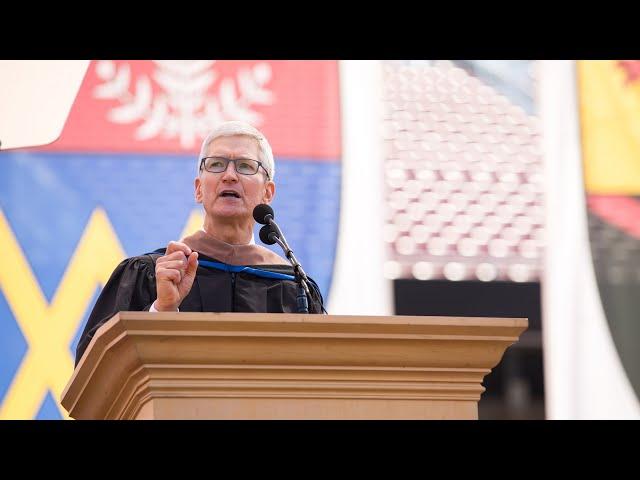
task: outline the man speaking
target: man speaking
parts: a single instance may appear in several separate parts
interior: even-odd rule
[[[254,218],[253,213],[256,206],[271,203],[275,194],[273,153],[267,139],[255,128],[245,123],[236,121],[223,123],[213,130],[204,141],[198,159],[195,187],[195,200],[202,204],[205,212],[204,223],[201,230],[152,253],[126,259],[118,265],[105,286],[92,311],[77,348],[75,361],[76,366],[98,328],[119,311],[261,312],[276,313],[290,313],[298,311],[300,288],[295,280],[298,276],[287,260],[264,247],[255,244],[253,237]],[[321,313],[323,300],[318,288],[313,280],[305,276],[308,281],[308,313]]]

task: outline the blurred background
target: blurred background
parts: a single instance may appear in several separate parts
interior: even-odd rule
[[[332,313],[342,313],[340,303],[346,301],[331,289],[349,272],[335,263],[349,264],[354,269],[368,260],[340,245],[351,221],[344,204],[362,179],[346,167],[353,164],[380,177],[366,192],[381,220],[354,238],[379,252],[374,283],[390,292],[387,304],[377,304],[375,314],[527,317],[530,326],[483,382],[486,389],[479,404],[479,419],[533,419],[590,417],[589,413],[550,413],[550,380],[544,375],[556,360],[544,352],[548,318],[543,320],[546,250],[555,237],[548,235],[548,160],[558,158],[543,138],[547,116],[541,114],[544,75],[552,68],[534,60],[374,61],[377,72],[369,104],[354,109],[344,98],[356,94],[344,85],[345,67],[338,61],[91,61],[59,139],[49,145],[0,151],[0,249],[5,259],[0,264],[0,418],[66,419],[58,400],[72,372],[76,344],[99,292],[120,260],[156,249],[201,227],[202,211],[192,198],[199,144],[216,122],[235,119],[248,121],[264,132],[275,151],[277,188],[274,210],[303,268],[317,281]],[[602,301],[615,347],[623,337],[632,351],[639,340],[635,289],[640,277],[635,188],[586,190],[580,170],[573,180],[581,187],[582,209],[571,213],[587,220],[594,262],[599,289],[608,289],[610,300]],[[570,78],[575,99],[564,106],[573,116],[566,132],[555,129],[556,134],[580,142],[579,109],[594,122],[581,128],[633,120],[602,115],[606,97],[596,97],[596,86],[590,87],[595,113],[581,97],[577,75]],[[637,64],[612,61],[582,79],[610,76],[622,90],[640,74]],[[349,119],[369,117],[372,135],[358,134],[378,154],[358,157],[349,147],[358,128],[344,128]],[[634,353],[619,355],[630,401],[627,417],[638,418]],[[631,145],[627,164],[637,162],[633,149],[640,140],[640,127],[632,127],[626,141]],[[632,99],[622,98],[614,102],[624,113]],[[590,415],[603,419],[617,414],[606,409]],[[565,296],[572,304],[580,303],[580,294]],[[566,158],[582,162],[575,154]]]
[[[535,100],[535,61],[486,61],[428,61],[388,62],[384,65],[385,143],[386,221],[383,232],[388,258],[385,264],[385,276],[393,280],[395,313],[405,315],[439,315],[528,317],[530,326],[517,343],[508,349],[502,361],[485,379],[486,390],[479,404],[479,417],[489,419],[545,419],[541,330],[540,277],[544,244],[543,184],[540,139]]]

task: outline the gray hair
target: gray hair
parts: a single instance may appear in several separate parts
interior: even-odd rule
[[[259,159],[262,163],[268,174],[270,179],[273,180],[275,173],[275,167],[273,155],[271,147],[265,136],[258,130],[249,124],[241,121],[229,121],[220,124],[212,131],[208,135],[203,142],[197,164],[197,170],[199,175],[200,163],[201,159],[207,156],[207,150],[210,144],[218,137],[224,137],[242,135],[251,137],[257,140],[259,147]]]

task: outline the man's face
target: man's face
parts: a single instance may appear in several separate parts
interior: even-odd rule
[[[274,181],[267,180],[265,170],[261,166],[255,175],[245,175],[237,173],[234,162],[229,162],[226,171],[219,173],[212,173],[203,169],[195,180],[195,198],[198,203],[202,203],[207,214],[212,217],[234,218],[251,221],[254,207],[262,203],[270,203],[275,193]],[[220,137],[214,140],[208,147],[207,156],[212,157],[222,157],[230,159],[246,159],[259,160],[259,148],[257,140],[249,136],[239,135],[238,136]]]

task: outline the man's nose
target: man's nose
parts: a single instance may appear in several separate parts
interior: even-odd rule
[[[226,170],[223,172],[222,181],[238,181],[238,178],[237,173],[235,167],[235,162],[230,161],[227,166]]]

